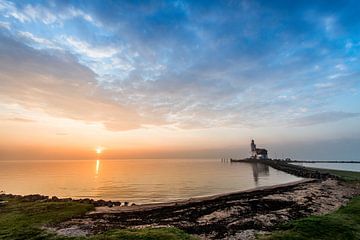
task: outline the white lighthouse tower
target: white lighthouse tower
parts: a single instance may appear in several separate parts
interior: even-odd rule
[[[254,140],[252,140],[251,143],[251,158],[256,158],[256,143],[255,145]]]

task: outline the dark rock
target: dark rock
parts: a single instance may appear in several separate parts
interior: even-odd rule
[[[39,201],[48,199],[48,196],[44,196],[39,194],[33,194],[31,195],[26,195],[21,198],[22,201],[31,202],[35,201]]]

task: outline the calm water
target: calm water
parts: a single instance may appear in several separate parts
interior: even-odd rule
[[[352,171],[360,172],[360,164],[358,163],[294,163],[294,164],[303,166],[308,167],[318,168],[329,169],[341,170]]]
[[[55,195],[60,197],[89,198],[126,201],[140,203],[163,202],[194,197],[244,190],[260,186],[266,186],[299,180],[300,178],[282,172],[261,164],[237,163],[222,162],[218,160],[158,160],[94,160],[28,161],[0,161],[0,190],[15,194],[31,194],[38,193],[51,196]]]

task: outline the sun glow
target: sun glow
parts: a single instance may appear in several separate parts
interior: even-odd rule
[[[104,150],[103,147],[97,147],[95,150],[97,154],[101,154],[103,151]]]

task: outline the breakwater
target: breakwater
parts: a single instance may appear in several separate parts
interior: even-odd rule
[[[268,165],[273,168],[299,177],[307,178],[322,179],[320,180],[332,179],[339,180],[339,177],[335,175],[329,173],[323,172],[318,171],[318,170],[306,167],[290,164],[286,161],[282,160],[262,159],[263,160],[253,159],[230,159],[230,161],[234,163],[238,162],[259,163]]]
[[[321,161],[319,160],[289,160],[285,162],[296,163],[353,163],[360,164],[360,161],[344,161],[328,160]]]

